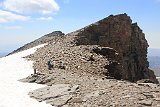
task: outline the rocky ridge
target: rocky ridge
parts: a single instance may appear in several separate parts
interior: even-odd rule
[[[36,46],[41,44],[48,43],[53,42],[51,41],[56,41],[57,37],[58,36],[63,37],[65,34],[60,31],[54,31],[54,32],[47,34],[29,43],[19,48],[8,54],[9,55],[22,51]]]
[[[152,84],[152,82],[157,83],[156,79],[153,72],[148,69],[148,64],[146,56],[148,44],[141,29],[136,24],[132,24],[130,18],[125,14],[119,14],[121,15],[111,16],[91,25],[76,31],[68,34],[64,36],[56,36],[57,39],[52,41],[42,48],[38,49],[38,51],[26,58],[30,60],[34,60],[34,68],[39,72],[20,81],[27,82],[34,82],[48,85],[47,87],[42,89],[38,89],[29,93],[31,97],[36,99],[39,101],[45,101],[50,104],[55,106],[74,107],[82,107],[80,106],[89,107],[120,107],[124,106],[128,107],[149,106],[156,107],[160,106],[160,98],[159,91],[160,87],[156,84]],[[47,65],[47,61],[49,57],[55,66],[52,70],[48,70]],[[151,82],[149,83],[140,83],[142,82]],[[137,82],[138,83],[132,83],[130,82]],[[55,95],[55,89],[57,90]],[[59,88],[61,91],[58,92]]]

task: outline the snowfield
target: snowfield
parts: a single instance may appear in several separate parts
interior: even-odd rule
[[[32,66],[33,62],[32,61],[28,61],[22,57],[29,55],[35,52],[37,48],[43,47],[46,44],[43,44],[27,50],[11,55],[6,57],[0,58],[0,107],[51,107],[51,105],[47,104],[44,102],[39,102],[34,99],[30,98],[28,94],[29,91],[34,90],[40,88],[45,86],[32,83],[23,83],[18,81],[18,80],[26,77],[33,73],[33,69]]]

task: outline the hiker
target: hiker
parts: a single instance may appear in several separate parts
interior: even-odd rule
[[[51,59],[49,58],[47,63],[49,71],[50,70],[52,70],[50,69],[54,67],[53,66],[51,62]]]

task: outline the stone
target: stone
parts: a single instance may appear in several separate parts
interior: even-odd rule
[[[153,94],[149,93],[144,93],[142,94],[148,98],[153,98],[154,97]]]
[[[92,97],[98,97],[100,92],[99,91],[95,91],[90,93],[89,93],[85,95],[83,101],[87,101],[85,100],[88,99]]]
[[[72,97],[69,95],[63,95],[65,96],[61,96],[53,99],[46,100],[47,105],[48,104],[51,104],[53,106],[62,106],[66,104]]]
[[[132,96],[130,95],[125,95],[127,96],[122,96],[122,98],[130,98]]]
[[[32,83],[36,81],[37,77],[35,76],[29,76],[26,78],[18,80],[22,82],[27,82]]]
[[[154,98],[153,99],[157,101],[160,101],[160,93],[158,92],[157,92],[153,94]]]
[[[79,87],[78,85],[74,86],[72,86],[68,84],[56,84],[58,85],[47,86],[43,88],[38,89],[31,92],[29,92],[30,97],[37,99],[39,102],[46,101],[46,103],[48,103],[54,106],[61,106],[66,104],[72,97],[71,93],[75,92],[78,88]]]
[[[139,101],[139,104],[146,106],[152,106],[153,101],[151,100],[141,100],[143,101]]]
[[[83,99],[79,98],[74,98],[72,99],[68,102],[77,103],[82,103],[83,101]]]
[[[159,101],[160,101],[160,98],[154,98],[154,100]]]
[[[153,83],[155,82],[149,79],[142,79],[136,82],[137,83]]]

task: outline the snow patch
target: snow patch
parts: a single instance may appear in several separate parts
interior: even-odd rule
[[[44,46],[46,44],[42,44],[33,48],[20,52],[17,53],[6,57],[0,58],[0,107],[54,107],[50,105],[45,103],[46,102],[39,102],[34,99],[30,98],[28,94],[31,90],[33,90],[44,87],[44,85],[42,85],[31,83],[23,83],[18,81],[18,80],[26,77],[31,74],[33,74],[33,69],[32,67],[33,63],[32,61],[28,61],[22,57],[32,54],[36,51],[36,49]]]

